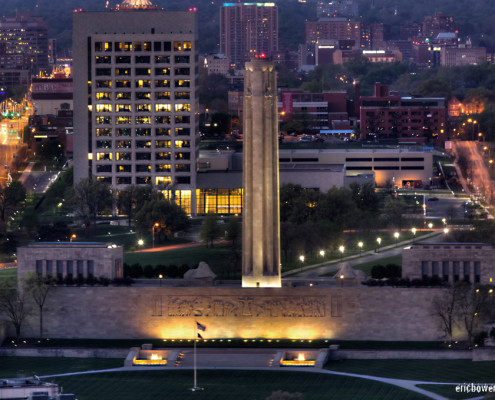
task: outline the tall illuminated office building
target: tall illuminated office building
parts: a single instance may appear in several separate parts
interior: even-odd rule
[[[170,12],[159,9],[147,0],[126,0],[113,11],[97,12],[75,12],[74,17],[73,56],[74,60],[74,183],[91,175],[109,183],[118,190],[132,184],[151,184],[162,190],[189,212],[195,185],[195,168],[199,147],[197,108],[197,40],[195,12]]]
[[[263,53],[269,58],[274,51],[278,50],[278,7],[273,3],[224,3],[220,10],[220,53],[229,57],[232,65],[239,69],[243,69],[245,62],[250,61],[254,57]]]

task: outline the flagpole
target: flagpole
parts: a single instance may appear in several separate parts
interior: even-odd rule
[[[196,342],[199,336],[198,332],[198,328],[204,331],[207,328],[197,322],[196,318],[194,320],[194,324],[193,353],[193,364],[194,378],[193,387],[189,390],[193,391],[202,390],[204,389],[199,387],[197,385],[197,346]],[[202,316],[202,312],[198,310],[194,312],[194,317],[201,317]]]
[[[194,321],[195,328],[194,341],[194,349],[193,353],[194,363],[194,381],[193,390],[194,392],[197,388],[197,366],[196,361],[197,363],[196,356],[196,350],[197,332],[197,323],[198,322]]]

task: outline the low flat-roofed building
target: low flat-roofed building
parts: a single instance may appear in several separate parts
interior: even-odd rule
[[[385,186],[389,184],[402,188],[409,188],[421,186],[429,182],[433,172],[433,153],[419,147],[415,149],[397,148],[386,149],[382,148],[342,149],[314,149],[280,150],[280,166],[284,163],[298,163],[345,164],[346,176],[354,176],[358,174],[374,174],[376,186]]]
[[[123,278],[123,247],[110,244],[87,242],[37,242],[18,248],[17,252],[18,260],[18,270],[17,275],[19,282],[27,273],[36,272],[41,275],[51,275],[59,280],[69,278],[100,278],[104,277],[110,279]]]
[[[447,282],[466,281],[471,283],[492,284],[495,277],[495,266],[493,262],[495,258],[495,245],[482,243],[423,243],[415,243],[402,251],[402,277],[411,279],[433,278],[435,277]]]
[[[59,391],[58,385],[54,383],[44,382],[34,378],[18,378],[14,379],[0,379],[0,399],[8,399],[12,400],[17,399],[55,398]]]

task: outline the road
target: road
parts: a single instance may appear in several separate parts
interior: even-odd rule
[[[445,218],[449,220],[452,219],[462,219],[465,217],[464,213],[466,198],[440,197],[436,197],[434,192],[432,192],[432,195],[427,197],[426,202],[427,218],[438,218],[440,219]],[[439,199],[434,201],[431,199]]]
[[[470,186],[472,195],[483,196],[489,200],[493,197],[494,187],[493,182],[490,177],[488,169],[479,150],[478,143],[471,141],[453,141],[453,150],[459,165],[465,162],[467,169],[467,182]]]
[[[22,143],[22,132],[28,121],[28,116],[24,116],[18,120],[4,119],[0,124],[0,185],[4,185],[8,180],[8,174],[10,171],[10,167],[14,159],[14,155]]]

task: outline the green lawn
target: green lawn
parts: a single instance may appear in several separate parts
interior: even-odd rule
[[[108,242],[123,246],[126,251],[138,249],[138,239],[144,239],[144,248],[152,248],[152,236],[151,232],[144,235],[139,235],[136,231],[134,227],[129,228],[128,226],[110,225],[110,223],[101,223],[96,225],[96,229],[90,236],[86,236],[86,232],[83,228],[78,228],[74,230],[76,237],[73,241],[76,242]],[[155,236],[155,246],[164,246],[188,242],[189,241],[179,238],[170,238],[166,241],[160,241],[158,235]],[[121,219],[122,223],[126,223],[126,219]]]
[[[347,400],[388,400],[397,399],[406,400],[427,399],[423,396],[389,385],[361,379],[321,374],[290,371],[248,371],[198,370],[198,385],[204,387],[204,391],[192,392],[188,389],[193,385],[193,371],[177,370],[168,371],[156,370],[150,371],[114,372],[77,376],[54,378],[55,382],[64,387],[64,392],[76,394],[79,400],[135,400],[176,399],[187,400],[191,399],[214,400],[263,400],[274,391],[281,390],[292,393],[299,392],[304,395],[304,400],[326,400],[330,399]]]
[[[395,264],[401,266],[402,264],[402,259],[401,255],[398,255],[389,257],[382,258],[378,258],[375,260],[370,262],[359,264],[353,266],[353,269],[358,269],[364,271],[369,277],[371,274],[371,270],[373,266],[377,265],[381,265],[385,266],[389,264]]]
[[[456,385],[417,385],[417,387],[427,390],[440,395],[449,399],[456,400],[472,399],[472,398],[482,394],[474,393],[476,394],[470,393],[466,393],[456,392]]]
[[[17,275],[17,268],[8,268],[6,269],[0,269],[0,281],[5,282],[3,281],[8,281],[12,283],[12,285],[16,285]]]
[[[495,382],[495,362],[473,362],[469,360],[459,360],[346,360],[339,362],[331,362],[326,365],[327,369],[338,371],[377,376],[400,379],[429,381],[435,382]]]
[[[124,359],[81,358],[63,358],[41,357],[0,357],[0,378],[9,378],[33,376],[34,373],[39,376],[46,375],[84,371],[123,367]]]
[[[186,264],[192,267],[197,266],[200,261],[205,261],[216,274],[221,278],[226,278],[235,279],[240,278],[241,269],[240,258],[239,258],[237,267],[234,262],[234,254],[231,245],[217,245],[211,249],[204,246],[195,247],[183,249],[169,250],[158,252],[124,253],[124,262],[130,265],[137,262],[143,266],[148,265],[175,265],[180,266]]]

